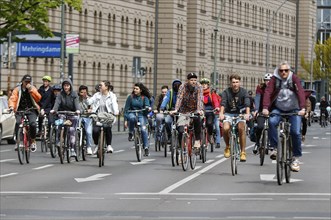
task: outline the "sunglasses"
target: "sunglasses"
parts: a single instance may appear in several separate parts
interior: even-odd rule
[[[288,72],[290,70],[288,69],[279,69],[279,72]]]

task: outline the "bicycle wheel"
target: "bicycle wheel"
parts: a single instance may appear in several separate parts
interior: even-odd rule
[[[188,155],[188,146],[187,139],[188,139],[186,135],[184,133],[182,137],[181,148],[181,160],[182,168],[185,172],[188,168],[188,160],[189,162]]]
[[[197,155],[198,151],[197,153],[194,149],[193,151],[193,148],[195,140],[193,136],[191,136],[193,137],[187,140],[191,142],[188,143],[188,154],[189,156],[191,169],[194,170],[196,165]]]
[[[286,149],[286,144],[285,137],[280,137],[280,139],[278,143],[277,150],[276,164],[277,164],[276,168],[277,174],[277,179],[278,185],[282,185],[283,181],[284,161],[284,156],[283,149]]]
[[[171,143],[170,147],[171,153],[171,160],[173,168],[177,163],[178,166],[178,155],[175,154],[179,151],[177,151],[177,142],[178,144],[177,139],[177,134],[175,130],[172,130],[171,135]]]
[[[71,150],[70,143],[70,139],[68,131],[65,129],[70,129],[68,128],[64,129],[66,130],[65,133],[65,145],[64,150],[65,148],[67,162],[70,163],[71,161],[71,156],[70,152]]]
[[[52,125],[50,129],[49,140],[48,144],[50,151],[51,157],[54,158],[56,157],[57,150],[56,143],[56,128]]]
[[[201,150],[200,154],[201,152],[201,158],[203,163],[207,162],[206,161],[206,145],[208,142],[207,137],[208,139],[208,134],[206,133],[206,129],[204,129],[202,133],[202,139]]]
[[[30,155],[31,149],[30,147],[31,143],[31,139],[27,141],[27,143],[26,141],[24,145],[25,147],[24,146],[25,152],[25,158],[27,165],[30,161]],[[27,136],[26,134],[26,138],[28,138]]]
[[[161,140],[162,146],[164,149],[164,157],[167,157],[167,152],[168,154],[167,150],[168,152],[167,145],[167,141],[168,143],[167,136],[167,132],[165,128],[165,126],[163,126]]]
[[[86,161],[87,155],[86,140],[86,134],[84,130],[82,132],[82,140],[80,141],[81,149],[81,156],[83,161]]]
[[[98,150],[97,154],[98,152],[99,163],[99,167],[102,167],[104,164],[104,131],[102,128],[99,136]]]
[[[268,141],[268,131],[265,129],[262,134],[260,145],[259,151],[260,159],[260,165],[263,166],[264,162],[265,155],[267,147]]]
[[[40,147],[41,145],[40,149],[41,147],[41,152],[47,151],[46,150],[46,142],[44,134],[44,131],[42,131],[40,138]]]
[[[142,156],[142,143],[141,139],[140,134],[137,130],[136,128],[134,131],[134,140],[136,155],[138,163],[139,162],[141,162]]]
[[[62,126],[60,133],[60,144],[58,148],[58,153],[60,160],[60,161],[62,165],[64,161],[65,147],[64,131],[64,129]]]
[[[80,161],[82,156],[82,145],[83,141],[81,140],[82,136],[82,131],[79,129],[77,129],[75,133],[75,144],[76,156],[75,158],[76,162]]]
[[[285,177],[286,183],[290,183],[291,173],[292,154],[293,156],[292,148],[292,142],[290,136],[287,141],[287,146],[285,154],[286,154],[285,172]]]
[[[236,142],[235,137],[234,135],[231,135],[230,142],[230,152],[231,156],[230,154],[231,164],[231,170],[233,177],[236,173],[236,156],[235,143],[236,145],[235,140]]]
[[[24,144],[23,128],[19,128],[18,131],[16,141],[16,145],[18,156],[19,163],[22,165],[24,164],[25,153]]]

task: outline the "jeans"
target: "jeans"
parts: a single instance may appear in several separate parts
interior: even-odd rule
[[[214,120],[214,124],[216,135],[216,143],[219,144],[220,144],[221,140],[220,131],[220,124],[219,117],[217,116],[215,116]]]
[[[92,141],[93,140],[92,137],[92,118],[81,118],[81,122],[84,126],[85,131],[86,135],[86,146],[88,147],[92,147],[94,145]]]
[[[145,148],[149,148],[148,135],[148,133],[146,125],[148,123],[147,118],[146,116],[140,115],[139,114],[138,119],[140,123],[141,135],[142,133],[143,147]],[[137,119],[136,120],[136,115],[133,113],[129,113],[128,116],[128,121],[129,133],[133,134],[135,124]]]
[[[301,116],[297,115],[292,115],[294,116],[290,116],[290,120],[289,120],[291,124],[290,130],[290,134],[292,138],[293,152],[293,156],[296,157],[301,157],[302,155],[301,140],[301,131],[300,133],[301,125]],[[281,120],[281,116],[277,115],[271,115],[269,119],[269,136],[270,144],[271,148],[277,148],[278,144],[278,133],[277,128]],[[275,114],[285,113],[278,109],[274,109],[271,113],[277,113]],[[297,112],[299,110],[297,110],[293,112]]]

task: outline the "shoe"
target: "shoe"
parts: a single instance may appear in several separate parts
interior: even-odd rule
[[[277,150],[276,149],[272,150],[272,151],[270,155],[270,159],[272,160],[276,160],[277,156]]]
[[[145,153],[144,156],[148,157],[149,155],[149,149],[147,148],[144,149]]]
[[[98,148],[97,145],[94,149],[93,153],[95,156],[98,152]]]
[[[111,145],[108,145],[107,148],[107,153],[113,153],[113,149]]]
[[[216,148],[220,148],[220,143],[217,143],[216,146]]]
[[[31,146],[31,152],[35,152],[37,150],[37,146],[35,141],[33,140],[32,139]]]
[[[297,158],[293,157],[292,160],[291,166],[291,170],[294,172],[299,172],[300,168],[300,162]]]
[[[197,149],[201,148],[200,147],[200,140],[195,140],[194,144],[194,148]]]
[[[225,158],[229,158],[230,156],[230,148],[228,145],[224,150],[224,156]]]
[[[241,152],[240,155],[240,162],[246,162],[246,152]]]
[[[259,146],[256,144],[255,145],[253,151],[254,154],[256,155],[258,151]]]
[[[63,125],[70,126],[72,125],[72,122],[70,120],[66,120],[63,124]]]
[[[75,151],[74,148],[71,148],[70,151],[70,157],[76,157],[77,156]]]
[[[302,142],[305,142],[305,135],[302,135]]]
[[[130,141],[130,142],[134,140],[133,138],[133,134],[131,133],[129,133],[128,141]]]
[[[92,151],[91,147],[87,147],[87,155],[92,155]]]

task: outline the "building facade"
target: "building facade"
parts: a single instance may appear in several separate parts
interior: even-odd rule
[[[94,86],[102,80],[110,80],[119,99],[119,104],[123,105],[126,95],[131,93],[134,82],[139,81],[143,82],[152,92],[155,87],[157,94],[162,85],[170,85],[174,79],[185,80],[187,72],[196,72],[199,77],[209,77],[213,71],[217,72],[217,88],[223,91],[228,85],[229,74],[238,73],[242,78],[242,86],[254,91],[256,86],[262,79],[266,71],[272,72],[275,67],[283,60],[287,60],[291,65],[295,66],[296,42],[296,0],[170,0],[148,0],[84,0],[82,12],[77,12],[67,7],[65,11],[65,33],[80,34],[80,53],[73,56],[73,81],[76,89],[82,84],[86,85],[93,91]],[[34,58],[18,57],[15,69],[1,69],[1,89],[13,88],[25,73],[29,73],[33,76],[35,85],[40,86],[42,75],[52,75],[54,84],[60,82],[60,58]],[[299,60],[301,55],[310,58],[316,27],[316,0],[305,0],[300,2],[298,46]],[[61,32],[61,14],[59,10],[51,10],[49,25],[54,32]],[[135,61],[139,60],[138,64],[145,69],[146,74],[142,77],[137,70]],[[68,77],[68,62],[66,58],[65,67],[65,76]],[[157,22],[157,42],[155,38],[155,22]],[[267,59],[267,42],[269,42],[269,59]],[[157,47],[157,63],[155,63],[155,51]],[[305,71],[298,67],[299,72]]]

